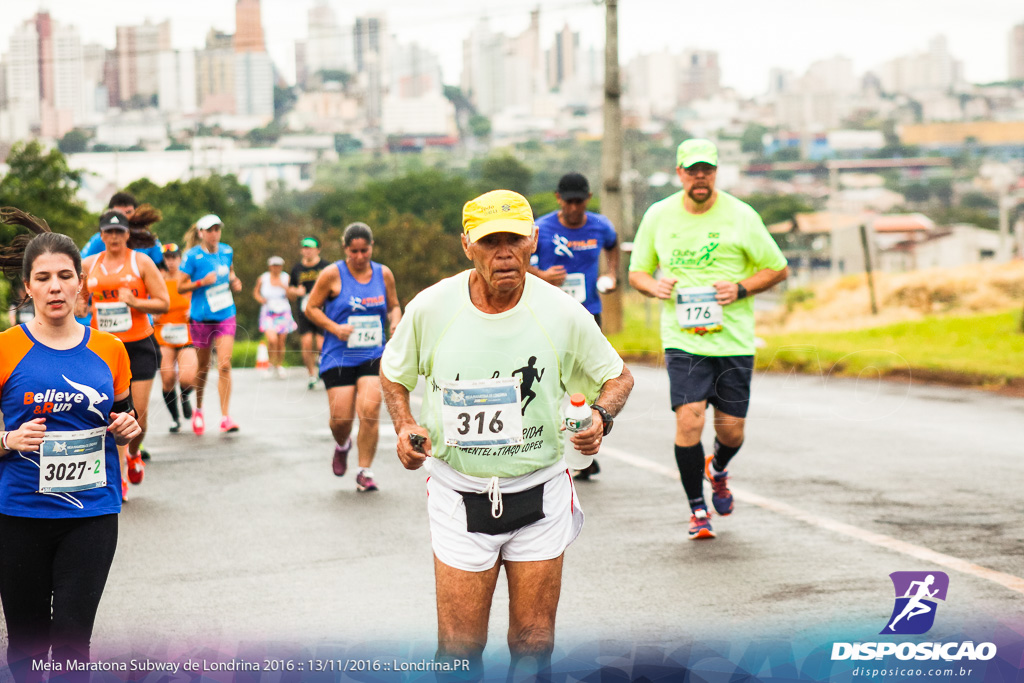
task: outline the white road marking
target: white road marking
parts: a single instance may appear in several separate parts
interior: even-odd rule
[[[949,569],[993,582],[1020,594],[1024,594],[1024,578],[990,569],[956,557],[937,552],[927,548],[804,511],[791,505],[730,486],[731,491],[736,499],[826,530],[841,534],[883,548]],[[602,457],[609,456],[628,464],[678,481],[680,477],[677,470],[615,448],[602,445],[600,452]]]

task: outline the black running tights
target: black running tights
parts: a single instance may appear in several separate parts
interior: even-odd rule
[[[67,674],[67,660],[89,661],[90,642],[96,613],[116,548],[118,529],[117,514],[92,517],[56,519],[16,517],[0,514],[0,594],[8,632],[8,664],[16,683],[42,680],[43,672],[33,661],[45,661],[52,646],[52,661],[59,663],[65,673],[51,676],[51,680],[88,680],[88,671],[76,676]]]

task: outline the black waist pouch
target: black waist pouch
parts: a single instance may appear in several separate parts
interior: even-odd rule
[[[492,514],[492,504],[487,493],[459,492],[465,503],[467,519],[467,532],[495,535],[511,532],[544,518],[543,505],[544,484],[519,492],[502,495],[502,515],[496,518]]]

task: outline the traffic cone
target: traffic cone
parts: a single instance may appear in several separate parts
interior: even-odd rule
[[[265,343],[261,341],[258,345],[257,349],[255,366],[257,370],[269,371],[269,356],[268,349]]]

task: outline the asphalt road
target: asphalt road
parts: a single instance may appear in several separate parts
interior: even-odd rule
[[[695,542],[686,538],[688,516],[672,453],[673,423],[665,374],[661,368],[634,367],[636,387],[600,457],[601,475],[577,486],[587,518],[583,533],[567,553],[558,622],[558,647],[609,642],[671,647],[698,641],[799,638],[808,633],[879,633],[893,606],[889,572],[936,569],[950,574],[950,596],[932,635],[1024,617],[1024,538],[1020,484],[1024,477],[1024,401],[973,391],[881,381],[759,374],[755,379],[746,443],[731,467],[737,510],[728,518],[713,517],[716,540]],[[142,485],[132,487],[121,518],[120,542],[94,633],[94,658],[141,656],[158,660],[200,653],[230,657],[244,651],[385,651],[428,656],[436,642],[431,548],[425,514],[425,473],[404,471],[394,453],[395,435],[382,409],[381,441],[374,469],[380,492],[358,493],[352,475],[333,477],[325,391],[307,391],[299,369],[284,379],[268,379],[253,371],[236,371],[233,415],[242,427],[237,435],[167,434],[167,414],[155,390],[148,448],[153,456]],[[506,657],[507,595],[500,583],[491,618],[489,656]],[[217,408],[207,405],[207,424],[218,425]]]

